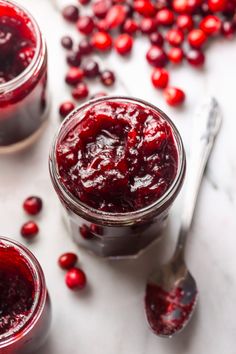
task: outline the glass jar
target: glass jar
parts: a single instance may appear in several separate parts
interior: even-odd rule
[[[172,121],[161,111],[154,106],[144,101],[138,99],[122,97],[111,97],[107,96],[96,100],[89,101],[72,112],[63,122],[55,139],[50,153],[49,164],[50,173],[53,185],[61,202],[64,207],[67,222],[74,241],[79,245],[99,256],[117,258],[131,256],[136,256],[154,241],[160,237],[167,221],[169,210],[180,190],[184,179],[186,163],[184,147],[180,135]],[[125,213],[113,213],[97,210],[83,203],[70,193],[61,180],[56,159],[56,149],[58,142],[70,130],[83,114],[87,110],[99,102],[112,102],[110,101],[133,103],[155,111],[163,119],[168,123],[171,128],[177,151],[178,159],[177,173],[172,183],[164,194],[157,200],[153,203],[141,209]]]
[[[1,280],[4,285],[1,291],[6,288],[6,277],[12,280],[9,283],[12,288],[8,290],[4,304],[0,313],[0,354],[27,354],[34,353],[45,341],[48,333],[51,320],[51,307],[49,298],[42,269],[38,261],[30,251],[22,245],[17,242],[4,237],[0,237],[0,289],[1,287]],[[27,315],[14,326],[15,317],[10,319],[9,326],[13,326],[4,331],[4,326],[7,322],[2,318],[4,311],[8,311],[6,317],[11,314],[21,319],[22,313],[17,312],[22,303],[26,304],[29,300],[24,297],[25,292],[23,292],[28,286],[28,281],[33,290],[32,297],[30,297],[30,310],[27,311]],[[13,302],[20,297],[22,295],[23,302],[19,304],[20,299],[15,307]],[[14,296],[15,287],[19,292]],[[9,299],[9,295],[14,297]],[[24,283],[21,282],[24,278]],[[10,311],[9,306],[12,306]],[[1,292],[0,297],[3,296]]]
[[[6,17],[15,19],[13,16],[22,17],[31,31],[35,39],[35,53],[30,63],[20,74],[9,81],[0,84],[0,153],[11,152],[26,147],[35,141],[47,123],[48,113],[47,72],[47,54],[46,45],[43,37],[38,25],[33,17],[23,8],[12,1],[0,0],[0,19]]]

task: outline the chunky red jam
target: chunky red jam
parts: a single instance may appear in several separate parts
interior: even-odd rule
[[[188,298],[189,294],[181,288],[177,288],[169,292],[154,284],[147,284],[145,302],[147,318],[150,325],[153,331],[158,335],[171,336],[176,332],[181,330],[186,322],[189,318],[192,312],[192,310],[195,304],[196,297]]]
[[[56,149],[56,157],[61,180],[65,187],[77,198],[85,204],[96,209],[114,213],[121,212],[128,212],[138,210],[158,200],[168,189],[176,176],[178,161],[177,149],[171,126],[156,110],[144,107],[140,104],[113,100],[109,101],[99,102],[82,111],[77,117],[73,116],[75,123],[58,141]]]
[[[1,4],[0,1],[0,84],[4,83],[13,79],[26,69],[34,57],[36,45],[36,39],[32,29],[32,25],[28,18],[25,14],[14,7]]]
[[[9,330],[13,331],[18,326],[24,323],[31,311],[35,295],[35,288],[32,274],[24,259],[14,247],[5,246],[0,243],[0,335],[6,334]]]

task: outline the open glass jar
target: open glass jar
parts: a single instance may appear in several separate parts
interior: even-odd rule
[[[70,114],[62,124],[53,144],[50,155],[49,165],[52,182],[66,212],[70,230],[75,242],[97,255],[104,257],[119,257],[136,256],[151,243],[159,238],[165,225],[170,207],[177,196],[184,180],[186,160],[181,138],[176,128],[172,122],[164,113],[154,106],[142,100],[123,97],[105,97],[85,103]],[[83,180],[82,184],[89,192],[92,200],[94,195],[107,187],[106,182],[112,176],[109,182],[109,194],[110,200],[107,204],[101,203],[100,196],[92,203],[79,189],[81,182],[79,174]],[[159,152],[148,153],[148,158],[145,163],[147,172],[139,178],[143,167],[142,163],[136,163],[135,157],[143,157],[146,151],[153,148]],[[135,175],[128,180],[120,176],[127,165],[135,165]],[[117,194],[121,184],[125,189],[133,178],[130,195],[135,195],[127,201],[127,196]],[[145,141],[140,135],[151,133],[157,128],[156,134],[158,141],[149,136]],[[142,187],[146,186],[154,176],[148,195],[142,195]],[[121,161],[118,156],[123,156],[124,150],[129,156],[129,162],[126,158]],[[68,167],[71,172],[70,176],[63,170],[62,165]],[[96,166],[107,166],[96,174]],[[129,210],[130,203],[135,203],[139,206]],[[81,138],[81,150],[73,151],[74,147],[79,147]],[[96,178],[92,181],[86,178],[94,174]],[[136,128],[142,131],[139,135],[134,132]],[[120,200],[125,200],[125,204],[121,208]],[[82,162],[77,162],[78,156],[82,157]],[[158,160],[164,159],[159,167]],[[95,183],[99,190],[93,190]],[[136,188],[139,194],[131,192]],[[164,175],[169,181],[167,186]],[[103,122],[102,128],[98,120]],[[149,167],[154,166],[151,173]],[[84,168],[88,161],[90,165]],[[133,156],[130,161],[130,152]],[[113,195],[116,203],[112,201]],[[159,169],[157,174],[155,170]]]
[[[45,341],[48,333],[51,320],[51,307],[44,276],[42,269],[38,261],[29,250],[19,243],[4,237],[0,237],[0,354],[33,354]]]
[[[0,0],[0,102],[0,153],[11,152],[27,146],[34,142],[46,124],[48,113],[47,80],[47,54],[46,45],[43,37],[38,25],[33,17],[23,8],[12,1]]]

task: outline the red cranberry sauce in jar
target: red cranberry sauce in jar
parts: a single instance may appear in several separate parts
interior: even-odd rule
[[[145,108],[137,103],[113,101],[107,101],[94,104],[82,114],[72,128],[57,142],[56,151],[56,157],[61,181],[71,194],[83,203],[95,209],[111,213],[127,213],[141,209],[157,201],[168,189],[176,177],[178,162],[178,155],[175,141],[170,124],[160,116],[158,112],[150,108]]]
[[[45,111],[47,107],[47,95],[46,91],[47,79],[47,57],[45,44],[37,24],[33,18],[26,11],[15,4],[4,0],[0,0],[0,150],[5,147],[24,141],[28,138],[40,128],[45,119]]]
[[[0,237],[0,350],[1,354],[11,354],[9,353],[20,354],[33,353],[44,341],[49,328],[50,320],[50,304],[41,269],[38,263],[31,253],[19,245],[7,239]]]

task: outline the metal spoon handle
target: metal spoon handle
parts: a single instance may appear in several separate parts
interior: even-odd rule
[[[202,107],[196,118],[194,130],[192,154],[188,168],[188,175],[186,189],[186,196],[183,211],[181,226],[178,239],[176,253],[184,253],[184,250],[188,232],[191,227],[194,212],[199,190],[204,172],[215,141],[216,137],[221,125],[221,116],[218,103],[215,98],[210,98]]]

